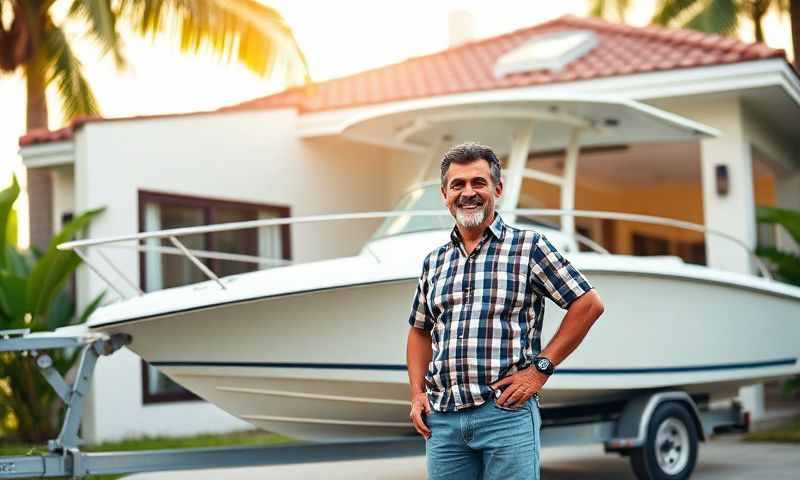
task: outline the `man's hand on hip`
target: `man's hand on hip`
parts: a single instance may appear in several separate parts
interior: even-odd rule
[[[427,439],[431,434],[430,430],[423,420],[422,416],[431,412],[431,409],[429,401],[425,392],[418,392],[411,398],[411,406],[410,417],[413,424],[418,433]]]
[[[502,392],[501,396],[497,399],[496,403],[502,406],[512,408],[516,408],[520,407],[536,393],[538,392],[548,379],[548,377],[534,368],[530,367],[519,371],[511,375],[504,377],[490,385],[495,390],[500,388]]]

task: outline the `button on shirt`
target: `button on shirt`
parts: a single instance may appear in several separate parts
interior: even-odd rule
[[[432,358],[424,381],[433,410],[452,411],[479,405],[489,400],[493,394],[490,384],[505,376],[530,365],[533,359],[541,350],[541,332],[544,313],[544,297],[549,298],[562,308],[567,309],[572,302],[592,288],[588,280],[539,232],[506,226],[498,213],[472,253],[467,254],[457,228],[453,229],[450,242],[431,252],[425,259],[414,298],[409,323],[413,326],[430,332],[432,339]]]

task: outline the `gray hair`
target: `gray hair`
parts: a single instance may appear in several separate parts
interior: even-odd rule
[[[441,183],[444,184],[449,167],[451,163],[462,164],[466,164],[481,160],[485,161],[489,164],[492,180],[495,185],[499,184],[501,177],[501,165],[494,152],[490,147],[473,142],[468,142],[453,146],[445,153],[441,161]]]

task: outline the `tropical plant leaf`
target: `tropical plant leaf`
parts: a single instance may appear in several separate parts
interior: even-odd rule
[[[100,44],[103,56],[111,51],[118,69],[125,67],[127,62],[123,53],[123,43],[116,28],[117,16],[113,9],[111,0],[73,0],[69,10],[69,16],[84,20],[89,26],[91,36]]]
[[[668,25],[684,14],[690,9],[696,6],[701,0],[661,0],[651,21],[653,23],[664,26]]]
[[[18,242],[18,215],[16,209],[12,208],[8,215],[8,219],[6,223],[6,231],[5,235],[6,239],[6,244],[16,246]]]
[[[797,244],[800,245],[800,211],[766,206],[758,206],[756,209],[756,219],[758,223],[769,224],[779,224],[786,230]]]
[[[7,239],[7,228],[8,228],[13,206],[19,195],[20,190],[15,174],[12,178],[12,185],[0,192],[0,240],[3,246],[0,250],[0,269],[5,268],[7,263],[6,251]]]
[[[257,74],[265,76],[274,73],[276,66],[285,66],[287,84],[310,83],[307,62],[295,39],[294,34],[277,11],[254,0],[120,0],[119,13],[131,21],[136,31],[144,36],[152,36],[167,31],[179,32],[174,36],[182,52],[197,52],[205,50],[226,61],[236,60]]]
[[[792,284],[800,286],[800,256],[795,255],[790,253],[781,251],[773,247],[767,247],[761,246],[756,248],[756,254],[765,259],[775,266],[775,274],[782,280]]]
[[[715,33],[725,35],[730,35],[735,33],[738,23],[738,18],[739,8],[736,0],[712,0],[707,3],[706,6],[684,24],[683,27],[709,33]]]
[[[63,289],[56,295],[50,305],[44,322],[38,322],[31,328],[34,330],[42,330],[51,331],[58,328],[70,325],[75,317],[75,306],[67,289]]]
[[[32,256],[23,254],[15,246],[9,245],[5,245],[6,255],[6,269],[16,275],[23,277],[27,277],[30,273],[33,267],[34,260]]]
[[[55,82],[62,104],[63,114],[66,121],[79,116],[100,116],[100,109],[92,91],[82,71],[82,64],[74,54],[63,31],[50,22],[44,31],[44,40],[42,46],[43,52],[49,63],[47,83]]]
[[[0,270],[0,311],[2,311],[2,328],[6,329],[27,328],[28,326],[25,322],[25,314],[28,312],[26,302],[27,278],[18,276],[6,270]]]
[[[86,227],[92,219],[104,210],[104,208],[98,208],[83,213],[75,217],[56,235],[52,238],[47,251],[35,264],[30,276],[27,297],[28,311],[35,316],[47,314],[47,309],[54,297],[61,289],[70,276],[81,262],[80,258],[72,251],[62,251],[55,248],[58,244],[68,241],[75,235]]]

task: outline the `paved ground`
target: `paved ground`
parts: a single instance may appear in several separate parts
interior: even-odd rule
[[[425,479],[425,467],[424,456],[397,459],[320,463],[287,466],[194,471],[135,475],[127,478],[131,480],[183,480],[214,479],[239,480],[348,479],[421,480]],[[784,444],[757,444],[740,442],[737,436],[729,435],[701,445],[699,462],[692,480],[734,480],[743,479],[797,480],[800,476],[800,445]],[[585,447],[561,447],[543,449],[542,480],[620,480],[635,479],[627,458],[604,454],[601,446]]]

